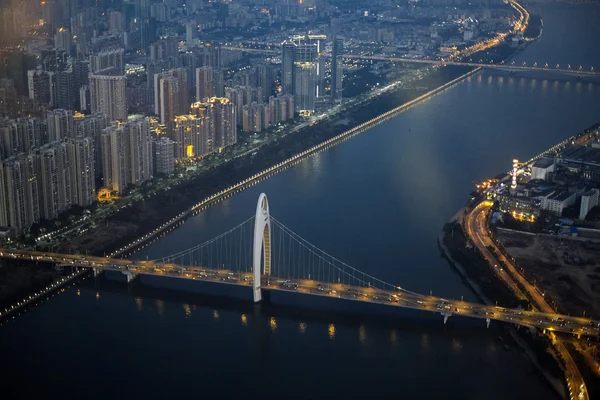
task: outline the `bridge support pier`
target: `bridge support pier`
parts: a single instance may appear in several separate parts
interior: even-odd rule
[[[258,200],[255,217],[253,249],[253,301],[256,303],[262,301],[262,294],[261,290],[262,284],[261,280],[262,274],[269,276],[271,271],[271,239],[270,218],[269,207],[266,195],[261,193]]]
[[[136,279],[137,278],[139,274],[132,272],[126,271],[121,272],[126,276],[127,283],[129,283]]]
[[[444,324],[446,324],[448,320],[453,314],[449,312],[442,312],[441,314],[444,318]]]
[[[486,318],[486,327],[489,328],[490,326],[490,322],[492,321],[488,318]]]
[[[103,273],[103,269],[99,268],[93,268],[94,277],[96,277],[102,274]]]

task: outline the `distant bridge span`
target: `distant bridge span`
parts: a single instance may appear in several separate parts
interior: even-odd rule
[[[500,63],[501,64],[470,62],[446,61],[440,60],[420,59],[401,57],[393,57],[381,55],[365,55],[345,54],[342,56],[346,59],[357,60],[371,60],[410,63],[444,66],[452,65],[457,66],[480,67],[484,68],[517,71],[548,72],[556,72],[581,76],[600,76],[600,72],[596,71],[592,68],[591,70],[565,68],[558,65],[554,67],[546,66],[545,63],[543,67],[535,65],[515,65]],[[280,54],[280,50],[264,49],[256,49],[237,47],[222,47],[222,49],[240,51],[251,53],[268,54]],[[325,55],[330,57],[330,54]]]

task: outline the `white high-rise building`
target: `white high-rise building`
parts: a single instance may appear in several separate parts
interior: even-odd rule
[[[90,90],[91,110],[93,114],[97,114],[101,113],[107,115],[111,121],[119,120],[123,121],[127,119],[126,86],[126,77],[123,75],[96,75],[92,74],[90,77]]]
[[[592,208],[598,205],[599,201],[599,189],[592,189],[582,194],[581,199],[580,212],[579,219],[584,220],[589,212]]]

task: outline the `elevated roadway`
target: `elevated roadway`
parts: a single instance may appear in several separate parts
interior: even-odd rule
[[[362,287],[304,279],[288,280],[271,276],[262,275],[261,284],[263,290],[279,290],[380,304],[395,307],[401,307],[441,314],[445,320],[453,315],[480,319],[489,321],[493,320],[551,331],[600,337],[600,321],[548,312],[529,311],[499,307],[446,299],[414,293],[398,287],[396,291],[387,291],[372,287]],[[201,267],[187,267],[173,264],[80,255],[47,253],[20,250],[0,249],[0,258],[17,259],[93,268],[97,271],[117,271],[133,277],[138,274],[155,275],[174,278],[206,281],[247,286],[251,291],[252,283],[252,273],[233,271],[225,269],[218,270]]]

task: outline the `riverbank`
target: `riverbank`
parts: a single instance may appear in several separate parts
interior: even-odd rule
[[[450,264],[462,277],[472,290],[483,303],[488,305],[501,304],[514,304],[519,302],[510,291],[494,274],[489,272],[489,266],[485,260],[473,247],[469,249],[466,237],[459,222],[466,210],[462,209],[444,227],[438,238],[438,243],[443,256],[448,260]],[[516,329],[502,324],[502,328],[525,353],[555,392],[562,398],[566,398],[566,388],[561,379],[562,375],[559,366],[558,360],[547,352],[550,344],[546,337],[533,330]],[[490,295],[502,299],[495,302],[490,299]]]
[[[424,94],[416,89],[401,89],[376,96],[361,107],[350,109],[342,113],[334,119],[327,119],[318,124],[285,136],[260,148],[256,154],[250,154],[236,158],[209,170],[192,181],[185,182],[167,192],[158,194],[150,199],[139,201],[107,218],[106,223],[81,235],[63,246],[79,252],[99,255],[108,254],[117,255],[129,253],[134,249],[181,224],[187,216],[200,211],[258,182],[279,171],[289,167],[314,153],[327,149],[426,100],[443,90],[459,82],[477,71],[462,67],[446,67],[433,73],[418,83],[437,88]],[[346,126],[336,123],[341,119],[350,120],[355,127],[348,130]]]

